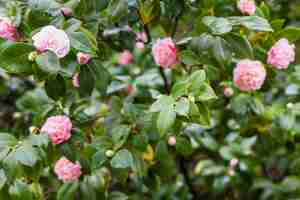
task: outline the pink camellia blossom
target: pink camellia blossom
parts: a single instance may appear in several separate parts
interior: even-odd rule
[[[132,62],[133,58],[133,57],[132,53],[128,50],[124,50],[119,56],[118,63],[121,65],[128,65]]]
[[[62,30],[58,29],[55,27],[51,25],[43,27],[40,31],[41,32],[36,33],[32,38],[34,46],[40,51],[43,52],[47,50],[54,52],[59,58],[63,58],[64,57],[69,53],[70,49],[70,41],[66,33]]]
[[[289,64],[295,61],[295,45],[293,44],[289,44],[289,42],[287,39],[283,38],[284,39],[281,39],[277,42],[275,44],[269,51],[268,54],[267,63],[272,65],[273,66],[278,69],[284,69],[288,68]]]
[[[235,84],[240,90],[245,91],[253,91],[257,90],[261,88],[265,80],[266,76],[266,71],[263,65],[260,61],[254,61],[246,59],[244,60],[239,61],[235,69],[234,70],[234,82]]]
[[[147,34],[144,32],[139,32],[141,33],[137,33],[136,37],[137,41],[139,41],[145,43],[148,41]]]
[[[136,45],[135,45],[137,49],[142,50],[144,50],[145,46],[146,45],[142,42],[136,42]]]
[[[154,57],[155,63],[160,66],[166,68],[170,68],[176,64],[177,62],[177,51],[175,43],[173,42],[171,38],[165,38],[163,39],[158,39],[152,48],[152,53]]]
[[[61,157],[56,163],[54,169],[55,174],[59,177],[57,178],[61,180],[65,183],[70,183],[78,180],[81,175],[81,166],[79,162],[74,163],[64,157]]]
[[[80,80],[79,73],[77,73],[73,76],[72,81],[72,83],[75,88],[79,88],[80,86]]]
[[[17,41],[18,37],[18,33],[17,30],[11,23],[8,19],[0,19],[0,37],[11,41]]]
[[[80,52],[78,53],[77,54],[77,62],[81,65],[87,64],[91,58],[91,56],[89,54],[81,52]]]
[[[48,118],[44,124],[41,129],[41,132],[48,134],[49,137],[53,144],[59,144],[63,142],[68,140],[71,136],[72,123],[70,119],[66,116],[59,115],[57,116],[53,116]]]
[[[254,0],[239,0],[238,3],[238,9],[244,14],[248,15],[252,15],[254,14],[256,10],[256,6]]]

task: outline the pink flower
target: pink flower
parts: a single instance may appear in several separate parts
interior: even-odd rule
[[[275,68],[280,69],[284,69],[288,68],[289,64],[295,61],[295,45],[292,44],[290,45],[288,40],[284,38],[276,42],[274,46],[269,50],[268,55],[267,63],[273,65]]]
[[[130,83],[127,87],[127,94],[130,95],[134,92],[134,86],[131,84]]]
[[[80,86],[80,80],[79,73],[77,73],[73,76],[72,81],[72,83],[74,87],[79,88]]]
[[[168,144],[171,146],[175,146],[177,142],[176,137],[174,136],[170,136],[168,139]]]
[[[173,42],[171,38],[167,38],[163,39],[158,39],[152,48],[152,53],[154,57],[154,59],[157,65],[159,65],[162,67],[167,68],[171,68],[177,61],[177,51],[175,43]]]
[[[0,19],[0,37],[11,41],[17,41],[18,37],[18,33],[16,28],[14,27],[13,26],[9,20],[5,19]]]
[[[61,157],[56,163],[54,169],[55,174],[59,177],[57,178],[61,180],[65,183],[68,183],[73,182],[78,180],[81,175],[81,166],[79,162],[74,163],[64,157]]]
[[[241,13],[249,15],[253,15],[254,14],[256,10],[256,6],[254,0],[239,0],[238,4],[238,8],[241,12]]]
[[[69,53],[70,49],[70,41],[66,33],[62,30],[58,29],[53,26],[49,25],[42,28],[41,31],[37,33],[32,37],[34,46],[40,51],[43,52],[47,50],[54,52],[59,58],[63,58],[64,57]]]
[[[128,50],[124,50],[119,56],[118,63],[121,65],[128,65],[132,62],[133,58],[133,57],[132,53]]]
[[[139,41],[145,43],[148,41],[147,34],[145,32],[144,32],[137,33],[137,37],[136,35],[137,39],[136,37],[137,41]]]
[[[137,49],[144,50],[145,46],[146,45],[142,42],[136,42],[136,45],[135,45]]]
[[[71,136],[72,123],[68,117],[67,116],[63,116],[59,115],[57,116],[53,116],[48,118],[44,124],[41,129],[41,132],[47,133],[49,137],[53,144],[59,144],[63,142],[68,140]]]
[[[81,65],[87,64],[91,58],[90,55],[82,52],[78,52],[80,53],[77,53],[77,62]]]
[[[254,61],[246,59],[239,62],[234,70],[234,82],[237,87],[241,90],[244,91],[254,91],[260,89],[262,86],[266,77],[266,71],[264,67],[260,61]]]

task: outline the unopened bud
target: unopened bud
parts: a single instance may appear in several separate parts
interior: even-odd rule
[[[29,129],[30,133],[35,134],[37,134],[39,132],[39,128],[34,126],[30,126]]]
[[[63,14],[65,17],[69,17],[73,15],[73,12],[71,8],[67,7],[63,7],[62,9],[61,7],[61,10]]]
[[[224,95],[227,97],[229,97],[233,96],[234,92],[234,90],[230,87],[225,87],[223,93],[224,91]]]
[[[235,170],[230,168],[228,171],[228,175],[230,176],[234,176],[235,174]]]
[[[28,55],[28,60],[31,61],[35,61],[36,57],[37,59],[38,53],[37,51],[34,51],[32,52]]]
[[[112,150],[107,150],[105,153],[106,156],[108,157],[112,157],[113,156],[115,152]]]
[[[168,144],[171,146],[175,146],[177,141],[176,142],[176,137],[174,136],[170,136],[168,139]]]
[[[293,102],[292,104],[291,102],[286,105],[286,106],[288,109],[292,109],[293,107]]]
[[[230,167],[235,168],[239,162],[240,161],[236,158],[234,158],[230,160]]]

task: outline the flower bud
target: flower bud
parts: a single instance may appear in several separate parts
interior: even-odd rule
[[[113,157],[113,156],[115,152],[112,150],[107,150],[105,153],[106,156],[109,157]]]
[[[238,165],[239,161],[237,158],[234,158],[230,160],[230,167],[234,168]]]
[[[168,144],[171,146],[175,146],[177,141],[176,142],[176,137],[174,136],[170,136],[168,139]]]
[[[62,9],[61,7],[61,10],[63,14],[65,17],[69,17],[73,15],[73,12],[71,8],[67,7],[63,7]]]
[[[224,91],[224,96],[229,97],[233,96],[234,92],[232,88],[230,87],[225,87],[223,93]]]
[[[39,132],[39,128],[34,126],[30,126],[29,129],[30,133],[35,134],[37,134]]]
[[[90,55],[82,52],[78,52],[80,53],[77,53],[77,61],[80,65],[84,65],[88,63],[91,58]]]
[[[32,52],[28,55],[28,60],[31,61],[35,61],[36,57],[37,59],[38,53],[37,51],[34,51]]]

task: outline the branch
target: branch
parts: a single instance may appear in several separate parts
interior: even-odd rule
[[[162,78],[163,78],[165,90],[167,93],[168,94],[170,94],[170,86],[169,86],[167,78],[164,72],[164,69],[161,67],[159,67],[159,72]]]

